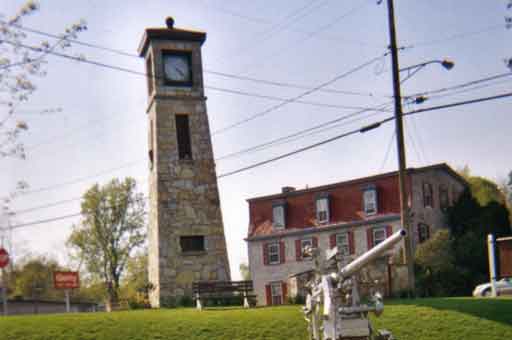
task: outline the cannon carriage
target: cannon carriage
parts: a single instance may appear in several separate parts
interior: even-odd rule
[[[345,263],[340,259],[337,247],[326,251],[324,256],[319,249],[308,247],[303,251],[313,257],[315,264],[315,276],[308,284],[309,293],[306,298],[306,303],[303,308],[311,340],[362,340],[393,339],[392,334],[385,330],[374,331],[368,318],[368,313],[372,312],[379,316],[383,311],[384,306],[382,294],[375,292],[370,298],[369,303],[362,303],[359,291],[357,276],[363,269],[378,258],[382,256],[405,237],[406,231],[401,229],[376,246],[349,263]]]

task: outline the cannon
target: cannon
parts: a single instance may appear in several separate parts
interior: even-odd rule
[[[370,311],[379,316],[383,311],[383,296],[379,293],[375,293],[370,299],[369,303],[361,303],[356,275],[366,266],[383,256],[385,252],[393,247],[405,237],[406,231],[401,229],[373,248],[347,264],[340,259],[337,247],[325,252],[325,256],[317,249],[306,247],[303,251],[313,257],[315,265],[315,273],[314,278],[306,284],[309,290],[303,310],[308,326],[310,340],[341,340],[345,339],[356,340],[390,340],[394,339],[391,333],[385,330],[374,331],[367,316]]]

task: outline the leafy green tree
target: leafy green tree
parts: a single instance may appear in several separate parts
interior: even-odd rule
[[[143,195],[136,191],[136,181],[131,178],[126,178],[123,182],[114,179],[104,186],[94,185],[83,196],[81,207],[82,220],[80,224],[74,226],[67,243],[75,257],[85,264],[87,271],[92,275],[102,281],[106,290],[107,300],[107,308],[118,302],[119,295],[120,281],[131,255],[145,243],[146,238],[145,207]]]
[[[428,240],[418,246],[415,253],[416,273],[417,286],[422,296],[450,295],[450,291],[446,289],[444,282],[448,277],[452,277],[455,269],[455,255],[453,249],[453,241],[448,230],[439,230]]]
[[[149,282],[148,269],[148,256],[146,252],[135,255],[127,261],[126,273],[122,279],[121,288],[121,298],[128,302],[129,306],[133,308],[144,307],[149,307],[148,293],[153,289],[153,285]]]
[[[63,269],[56,261],[44,256],[39,256],[35,257],[28,255],[19,261],[8,274],[9,278],[9,285],[10,297],[14,297],[28,299],[32,298],[43,299],[54,299],[63,297],[63,293],[53,288],[53,272]]]

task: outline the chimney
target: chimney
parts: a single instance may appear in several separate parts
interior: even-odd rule
[[[287,193],[292,192],[296,190],[295,187],[287,186],[283,187],[282,188],[282,193]]]

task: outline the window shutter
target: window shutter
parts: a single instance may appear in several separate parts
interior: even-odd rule
[[[372,247],[373,249],[373,231],[370,227],[368,230],[367,228],[367,243],[368,249],[369,251]]]
[[[349,231],[348,234],[349,252],[351,255],[355,254],[354,234],[354,232],[353,231]]]
[[[269,285],[265,285],[266,298],[266,302],[268,306],[272,305],[272,299],[271,290],[271,286]]]
[[[280,254],[280,263],[285,263],[285,243],[282,241],[279,242],[280,248],[279,246]]]
[[[313,248],[317,248],[318,246],[318,239],[317,237],[313,237],[312,240],[312,246]]]
[[[331,249],[335,247],[336,247],[336,234],[331,234],[330,237],[330,247]]]
[[[282,303],[285,304],[287,303],[287,284],[286,282],[282,282]]]
[[[392,231],[392,227],[393,226],[389,225],[387,226],[386,227],[386,238],[390,237],[391,236],[393,232]]]
[[[264,265],[269,265],[268,252],[268,246],[265,242],[263,245],[262,243],[263,257],[263,261]]]
[[[301,261],[302,257],[301,240],[297,240],[295,241],[296,255],[296,259],[297,261]]]

